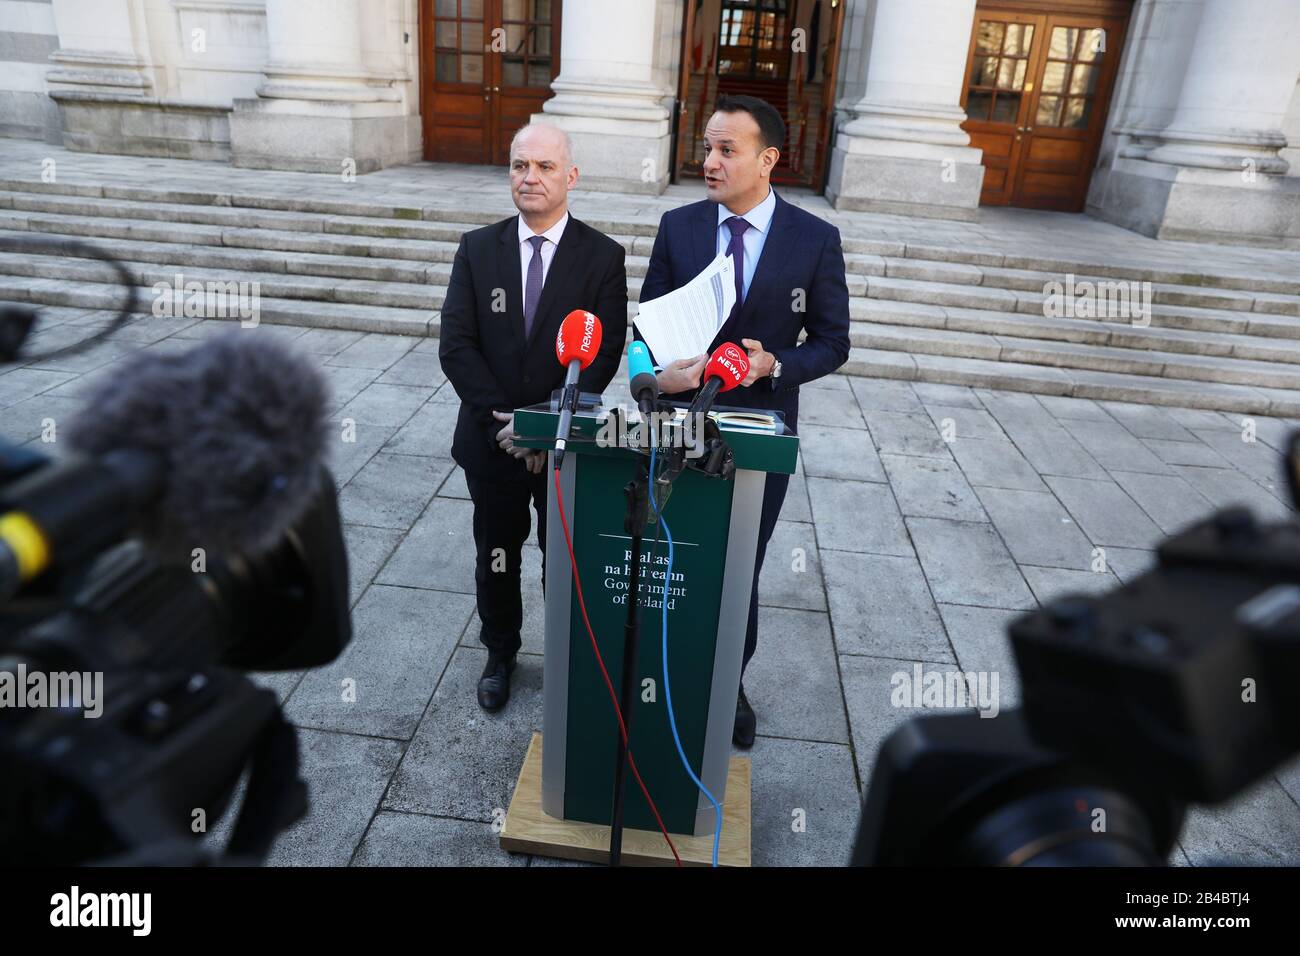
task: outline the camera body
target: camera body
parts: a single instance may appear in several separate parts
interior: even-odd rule
[[[974,713],[927,716],[907,722],[880,745],[851,861],[856,865],[1163,865],[1173,850],[1188,803],[1225,801],[1300,751],[1300,702],[1293,691],[1300,679],[1300,525],[1290,521],[1263,524],[1244,508],[1224,509],[1162,542],[1154,569],[1103,596],[1069,595],[1015,620],[1008,626],[1021,683],[1022,706],[986,721]],[[1300,442],[1300,432],[1289,441],[1288,476],[1294,497]]]
[[[250,769],[249,790],[228,852],[253,862],[265,854],[276,835],[306,812],[306,787],[297,775],[296,737],[282,718],[275,694],[250,680],[246,672],[310,668],[334,660],[351,639],[347,564],[334,483],[322,466],[314,500],[273,547],[257,553],[204,556],[201,566],[180,565],[154,554],[138,539],[127,539],[85,561],[59,565],[0,606],[0,677],[76,675],[100,682],[94,717],[82,705],[0,710],[0,860],[29,863],[76,863],[125,857],[148,863],[153,853],[174,860],[178,846],[195,848],[208,823],[221,817],[244,770]],[[60,473],[80,466],[76,460],[36,463],[12,452],[0,459],[12,463],[9,483],[0,472],[0,514],[15,503],[5,490],[60,480]]]

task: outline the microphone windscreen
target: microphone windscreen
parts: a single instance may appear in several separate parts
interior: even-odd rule
[[[76,452],[96,457],[120,449],[151,453],[160,460],[164,486],[154,506],[143,517],[138,531],[151,547],[169,557],[199,548],[218,553],[260,551],[276,543],[311,504],[318,488],[328,434],[328,385],[313,361],[270,336],[239,329],[221,333],[183,353],[141,352],[126,361],[87,399],[86,410],[69,425],[69,443]]]
[[[748,374],[750,364],[746,352],[735,344],[728,342],[719,346],[711,356],[704,373],[704,381],[714,376],[721,380],[720,392],[725,392],[741,384]]]
[[[567,367],[571,361],[577,360],[581,369],[586,369],[595,358],[599,351],[602,339],[602,327],[597,315],[583,310],[573,310],[565,317],[557,334],[556,343],[556,356],[560,364]]]
[[[628,346],[627,353],[628,371],[629,379],[635,379],[638,375],[647,374],[654,375],[654,370],[649,351],[644,342],[633,340]]]

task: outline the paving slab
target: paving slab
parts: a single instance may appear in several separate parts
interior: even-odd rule
[[[1036,566],[1089,570],[1093,558],[1093,545],[1055,495],[1045,493],[986,488],[977,488],[976,493],[1010,552],[1018,563]]]
[[[925,576],[916,558],[824,551],[823,558],[831,606],[831,618],[839,653],[901,659],[915,659],[942,662],[953,661],[953,656]]]
[[[964,604],[987,607],[1031,609],[1037,605],[1016,564],[1001,538],[989,523],[966,522],[929,518],[907,518],[906,522],[935,601],[941,603]]]

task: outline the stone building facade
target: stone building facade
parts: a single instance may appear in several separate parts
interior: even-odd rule
[[[1300,248],[1300,3],[1291,0],[196,0],[0,0],[0,136],[42,139],[80,150],[217,160],[240,166],[359,174],[419,160],[500,163],[511,131],[533,115],[571,132],[586,187],[653,194],[698,171],[701,119],[718,92],[757,92],[783,109],[791,132],[777,181],[822,191],[836,208],[975,220],[984,206],[1006,205],[1085,212],[1148,235]]]

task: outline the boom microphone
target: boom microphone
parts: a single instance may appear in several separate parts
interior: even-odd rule
[[[565,317],[557,334],[556,343],[556,356],[561,365],[566,366],[566,376],[560,406],[560,414],[555,445],[555,465],[557,469],[561,466],[565,449],[572,425],[572,417],[576,411],[579,397],[578,380],[580,373],[588,367],[598,354],[602,339],[602,327],[597,315],[583,310],[573,310]]]
[[[139,353],[87,398],[86,412],[69,425],[69,443],[76,455],[36,470],[0,489],[0,602],[51,566],[72,566],[135,533],[161,558],[189,557],[193,547],[216,553],[257,552],[273,545],[303,514],[318,492],[328,431],[326,382],[310,360],[265,335],[255,343],[244,333],[231,331],[181,354]]]

